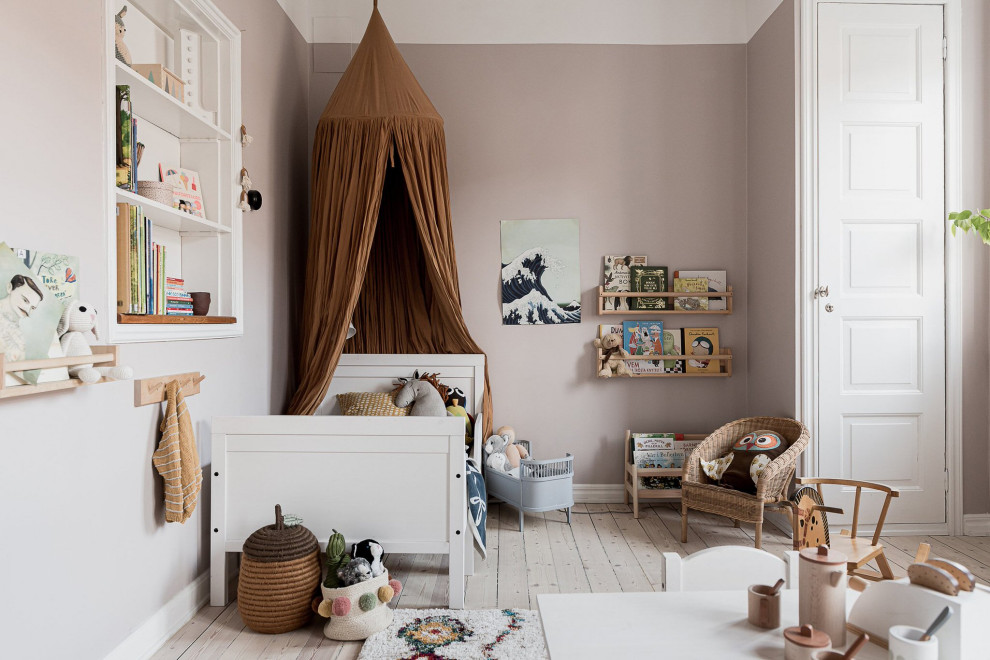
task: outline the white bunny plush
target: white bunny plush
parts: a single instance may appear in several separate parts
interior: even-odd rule
[[[96,327],[97,310],[90,305],[73,300],[67,304],[57,327],[61,347],[66,357],[93,355],[87,338],[87,333],[91,332],[94,339],[98,339]],[[132,369],[126,366],[96,367],[91,363],[67,368],[70,376],[78,378],[85,383],[94,383],[103,378],[110,380],[127,380],[133,377]]]
[[[493,435],[489,437],[484,446],[484,451],[488,455],[485,462],[487,467],[494,470],[504,472],[509,472],[511,468],[508,457],[505,452],[508,442],[505,437],[498,435]]]

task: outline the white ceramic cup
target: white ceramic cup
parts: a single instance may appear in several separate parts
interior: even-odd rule
[[[939,660],[938,638],[934,636],[925,642],[919,641],[924,632],[922,628],[904,625],[897,625],[889,628],[888,634],[889,660]]]

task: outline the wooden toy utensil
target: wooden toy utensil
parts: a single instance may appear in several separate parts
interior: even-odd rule
[[[869,634],[863,633],[858,637],[846,652],[842,655],[843,660],[851,660],[869,640]]]
[[[934,565],[914,563],[910,565],[907,572],[911,584],[928,588],[947,595],[956,596],[959,592],[959,582],[947,571]]]
[[[785,578],[780,578],[771,588],[770,592],[767,594],[772,597],[776,595],[781,589],[785,582]]]
[[[953,610],[950,606],[946,606],[927,629],[921,637],[919,641],[924,642],[928,641],[935,633],[949,618],[953,614]]]
[[[961,591],[973,591],[976,583],[976,578],[965,566],[960,563],[937,557],[928,559],[926,563],[935,566],[944,570],[954,577],[957,581]]]

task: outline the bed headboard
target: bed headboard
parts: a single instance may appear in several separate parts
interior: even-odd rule
[[[485,356],[480,354],[342,354],[326,395],[316,411],[316,415],[341,414],[336,395],[349,392],[385,392],[394,389],[393,380],[399,377],[412,377],[417,370],[421,373],[439,373],[440,380],[446,385],[459,388],[465,393],[466,401],[461,403],[469,413],[476,416],[481,412],[484,389]]]

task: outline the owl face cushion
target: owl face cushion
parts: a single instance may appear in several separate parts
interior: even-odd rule
[[[788,445],[787,440],[774,431],[760,430],[742,436],[732,446],[732,460],[722,476],[721,485],[745,492],[755,493],[758,479],[770,462],[786,451]]]

